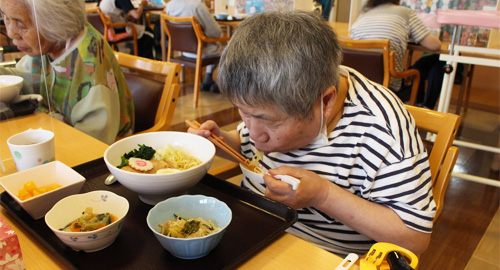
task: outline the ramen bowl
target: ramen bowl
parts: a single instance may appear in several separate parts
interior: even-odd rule
[[[0,103],[4,104],[8,107],[14,98],[18,95],[23,84],[23,79],[21,76],[9,75],[0,75]]]
[[[162,246],[174,256],[183,259],[194,259],[203,257],[210,253],[219,243],[223,236],[232,219],[232,211],[225,203],[215,198],[201,195],[184,195],[170,198],[155,205],[149,212],[147,216],[147,222],[148,226]],[[175,219],[174,214],[187,219],[193,219],[201,217],[206,221],[211,220],[219,230],[203,237],[189,238],[179,238],[171,237],[161,234],[159,224],[164,224]]]
[[[78,251],[93,252],[101,250],[111,245],[120,233],[124,221],[129,209],[129,204],[127,199],[112,192],[103,190],[95,191],[69,196],[57,202],[45,216],[45,221],[47,225],[62,242],[69,247]],[[81,232],[75,232],[61,231],[60,229],[64,227],[81,216],[83,211],[88,207],[92,207],[92,212],[95,214],[109,213],[116,216],[117,220],[97,230]]]
[[[108,147],[104,154],[104,160],[110,172],[112,173],[119,183],[138,194],[141,201],[147,204],[154,205],[170,197],[177,196],[184,194],[201,180],[208,170],[211,165],[215,155],[215,147],[210,141],[203,137],[189,133],[164,131],[165,132],[154,132],[135,135],[120,140]],[[157,150],[169,145],[199,159],[201,164],[185,170],[164,174],[148,174],[126,171],[116,167],[121,164],[121,157],[132,150],[137,149],[139,144],[149,146]]]

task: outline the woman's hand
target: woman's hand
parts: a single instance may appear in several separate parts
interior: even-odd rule
[[[221,133],[220,128],[215,121],[211,120],[205,121],[207,122],[202,123],[199,129],[193,128],[190,127],[187,131],[189,133],[198,135],[207,138],[212,134],[219,137],[221,136]]]
[[[295,192],[289,184],[273,178],[269,175],[264,175],[264,180],[267,188],[264,196],[287,205],[295,209],[307,207],[314,207],[325,214],[364,235],[378,242],[389,242],[409,249],[416,254],[420,254],[425,250],[429,243],[430,239],[430,234],[417,231],[406,226],[400,217],[393,210],[386,206],[363,199],[321,177],[316,173],[302,169],[285,166],[282,166],[268,171],[272,175],[280,174],[293,176],[301,181],[297,190]]]
[[[207,138],[212,134],[218,137],[225,142],[231,147],[237,151],[239,151],[240,147],[240,142],[238,133],[236,130],[228,131],[222,131],[218,125],[213,120],[209,120],[201,124],[200,128],[190,128],[186,131],[189,133],[201,136]],[[217,148],[216,155],[230,160],[235,160],[231,156],[219,148]]]
[[[331,183],[317,174],[307,170],[286,166],[280,166],[280,167],[268,170],[270,175],[264,175],[264,180],[267,187],[265,196],[276,201],[287,205],[295,209],[298,209],[311,206],[315,207],[325,200],[328,195],[328,187]],[[279,175],[277,174],[293,176],[301,181],[296,191],[292,190],[292,186],[287,183],[272,177],[272,175]]]

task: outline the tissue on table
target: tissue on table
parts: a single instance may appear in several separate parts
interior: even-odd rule
[[[9,269],[25,269],[24,261],[22,255],[21,249],[18,238],[16,233],[7,223],[1,216],[0,219],[0,270]]]

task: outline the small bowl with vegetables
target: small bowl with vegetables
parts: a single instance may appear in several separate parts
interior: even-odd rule
[[[141,201],[149,205],[153,205],[170,197],[182,195],[199,182],[209,169],[215,155],[215,146],[207,139],[197,135],[181,132],[154,132],[134,135],[115,142],[104,152],[104,160],[108,168],[120,184],[137,193]]]
[[[45,216],[45,221],[47,225],[64,244],[77,251],[93,252],[101,250],[111,245],[119,235],[125,218],[129,209],[129,203],[127,199],[112,192],[101,190],[69,196],[57,202]]]
[[[170,252],[173,256],[184,259],[195,259],[203,257],[209,254],[220,242],[224,234],[232,219],[232,211],[225,203],[215,198],[202,195],[183,195],[176,197],[170,198],[155,205],[149,212],[147,216],[147,222],[148,226],[163,247]]]

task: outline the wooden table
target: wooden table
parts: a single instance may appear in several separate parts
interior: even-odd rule
[[[6,172],[0,172],[0,177],[17,171],[6,142],[11,135],[24,131],[30,128],[41,128],[54,131],[55,137],[56,159],[70,166],[74,166],[102,157],[108,145],[42,113],[4,121],[0,121],[0,153],[6,168]],[[283,235],[263,249],[251,258],[241,264],[238,269],[334,269],[339,265],[343,258],[326,251],[288,233],[284,233]],[[2,207],[0,214],[18,235],[26,268],[30,269],[69,269],[68,265],[55,254],[36,239],[9,215],[7,211]],[[358,265],[354,265],[351,270],[359,269]],[[1,186],[0,192],[4,192]]]
[[[97,12],[97,9],[98,7],[96,2],[91,2],[93,3],[85,3],[86,12],[89,13]]]
[[[234,20],[228,21],[220,20],[216,20],[219,25],[223,27],[226,27],[226,32],[228,37],[231,37],[233,30],[234,32],[237,28],[244,20]]]

